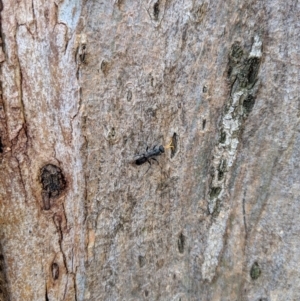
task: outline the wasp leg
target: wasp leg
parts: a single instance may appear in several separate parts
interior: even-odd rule
[[[150,158],[153,160],[157,162],[159,166],[159,163],[157,159],[155,158]]]
[[[152,164],[151,163],[149,159],[147,159],[147,163],[148,162],[150,166],[149,167],[143,176],[145,176],[145,175],[149,170],[150,169]]]
[[[155,158],[150,158],[152,159],[157,162],[157,163],[160,168],[161,170],[162,168],[162,167],[159,163],[159,161]]]
[[[149,148],[148,144],[144,141],[143,142],[144,146],[146,146],[146,152],[147,152]]]

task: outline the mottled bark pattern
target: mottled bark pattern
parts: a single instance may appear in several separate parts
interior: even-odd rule
[[[80,105],[80,97],[75,56],[78,42],[76,32],[81,11],[81,1],[4,1],[1,13],[1,29],[3,60],[0,51],[1,71],[0,125],[1,147],[1,189],[0,193],[1,241],[5,262],[9,296],[10,300],[83,300],[84,282],[84,220],[84,191],[85,187],[80,154],[81,140],[78,113]]]
[[[300,250],[299,162],[300,142],[299,128],[300,104],[298,88],[300,78],[299,31],[300,5],[298,1],[261,0],[239,1],[166,0],[134,1],[124,0],[102,1],[63,0],[57,1],[25,0],[0,3],[1,18],[0,35],[0,272],[0,300],[75,300],[79,301],[96,300],[172,300],[176,301],[263,300],[300,300],[299,268]],[[136,164],[136,155],[157,149],[161,144],[166,148],[153,164]]]

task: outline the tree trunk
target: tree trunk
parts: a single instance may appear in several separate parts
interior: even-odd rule
[[[300,42],[299,26],[300,6],[298,1],[261,0],[239,1],[158,0],[140,1],[119,0],[113,1],[49,0],[7,1],[1,5],[0,77],[1,81],[0,120],[0,219],[1,223],[0,260],[0,300],[121,300],[232,300],[300,300],[299,268],[300,250],[299,162],[300,148],[299,48]]]

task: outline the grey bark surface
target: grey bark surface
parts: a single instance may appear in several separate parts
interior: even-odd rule
[[[113,1],[53,1],[28,0],[24,1],[3,1],[1,8],[0,74],[1,86],[0,113],[0,300],[175,300],[232,300],[259,301],[300,300],[300,239],[300,192],[299,177],[300,133],[299,129],[300,111],[299,85],[300,75],[300,5],[298,1],[259,0],[245,1],[150,0],[146,1],[117,0]],[[135,165],[135,159],[159,144],[171,147],[149,164]]]

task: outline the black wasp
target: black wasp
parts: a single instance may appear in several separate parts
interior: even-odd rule
[[[146,152],[140,155],[139,156],[136,160],[135,158],[135,164],[137,165],[141,165],[147,162],[148,162],[150,166],[149,168],[151,167],[151,163],[150,159],[154,160],[154,161],[158,162],[156,158],[154,158],[158,156],[165,152],[165,149],[173,147],[172,142],[170,144],[164,147],[163,145],[157,146],[157,145],[153,147],[153,148],[149,150],[148,146],[146,149]],[[145,172],[147,173],[149,169]]]
[[[157,161],[155,157],[161,155],[165,151],[163,146],[161,145],[159,146],[154,146],[153,149],[149,150],[148,151],[148,146],[145,153],[141,154],[139,158],[135,160],[135,164],[137,165],[141,165],[147,162],[151,165],[150,159]]]

